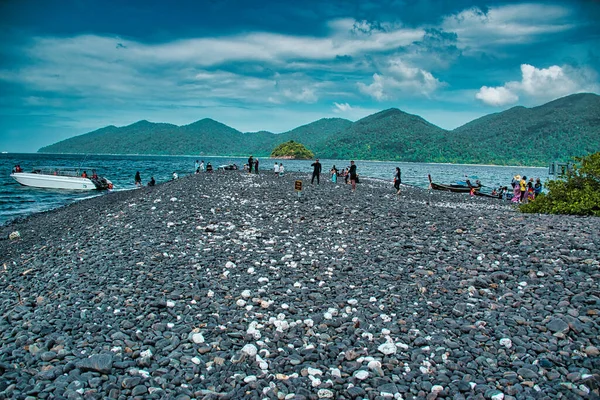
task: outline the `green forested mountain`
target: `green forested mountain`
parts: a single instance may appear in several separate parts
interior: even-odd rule
[[[208,155],[231,155],[268,157],[277,145],[292,140],[311,149],[317,157],[326,158],[388,160],[423,162],[481,163],[513,165],[545,165],[551,161],[567,160],[571,157],[591,153],[600,149],[600,96],[593,94],[574,94],[534,108],[517,107],[482,117],[452,131],[442,129],[417,116],[394,109],[382,111],[354,122],[338,118],[322,119],[286,132],[277,134],[264,131],[243,133],[211,119],[203,119],[185,126],[141,121],[125,127],[110,126],[56,143],[38,150],[48,153],[171,154]]]

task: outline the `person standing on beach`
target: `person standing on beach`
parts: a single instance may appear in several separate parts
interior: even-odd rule
[[[280,163],[279,166],[279,176],[283,176],[284,174],[284,167],[282,163]]]
[[[194,170],[197,172],[198,172],[199,166],[199,161],[197,160],[195,160],[195,166]]]
[[[259,172],[259,161],[257,157],[254,162],[255,172],[257,175]]]
[[[312,185],[316,176],[317,179],[317,184],[320,184],[320,175],[322,168],[321,163],[320,165],[319,159],[315,159],[317,160],[312,164],[310,165],[313,167],[313,171],[312,176],[311,183]]]
[[[137,171],[134,178],[135,184],[137,187],[141,187],[142,186],[142,182],[141,178],[140,173],[141,172]]]
[[[253,156],[251,155],[248,159],[248,173],[252,173],[254,162]]]
[[[401,175],[401,171],[399,167],[396,167],[396,169],[394,177],[394,187],[397,192],[398,196],[400,193]]]
[[[274,170],[275,176],[278,176],[279,174],[279,165],[276,161],[274,165]]]
[[[199,165],[199,172],[204,172],[205,164],[204,165],[204,161],[203,159]]]
[[[338,171],[334,164],[331,170],[330,170],[332,182],[335,183],[337,183],[337,177]]]
[[[524,175],[520,181],[519,180],[520,194],[520,200],[522,203],[525,199],[526,201],[527,182],[527,177],[525,176]]]
[[[351,161],[351,165],[349,170],[349,174],[352,187],[352,191],[354,192],[356,188],[357,174],[357,168],[354,162],[355,161]]]

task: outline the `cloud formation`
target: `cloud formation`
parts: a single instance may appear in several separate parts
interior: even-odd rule
[[[521,64],[522,79],[518,81],[511,81],[502,86],[496,87],[482,86],[475,97],[486,104],[494,106],[503,106],[517,103],[522,95],[544,101],[548,101],[574,93],[599,91],[600,87],[597,82],[597,75],[594,71],[584,67],[580,68],[554,65],[547,68],[539,68],[526,64]]]

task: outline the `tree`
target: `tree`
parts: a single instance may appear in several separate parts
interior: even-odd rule
[[[535,200],[527,204],[520,206],[521,211],[529,213],[537,213],[560,214],[583,215],[600,216],[600,151],[587,156],[575,158],[577,162],[573,170],[568,172],[565,180],[557,180],[549,181],[546,185],[549,193],[536,196]]]

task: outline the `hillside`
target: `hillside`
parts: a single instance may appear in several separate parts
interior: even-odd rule
[[[480,163],[506,165],[545,165],[552,161],[567,160],[571,157],[591,153],[600,148],[600,96],[588,93],[571,95],[534,108],[516,107],[476,119],[452,131],[446,131],[416,115],[412,115],[394,108],[376,113],[354,122],[339,118],[325,118],[283,133],[276,134],[264,131],[243,133],[217,121],[206,118],[185,126],[141,121],[122,127],[109,126],[44,147],[39,152],[54,153],[170,154],[209,155],[230,155],[267,157],[277,145],[292,140],[307,147],[320,158],[391,160],[423,162]]]

